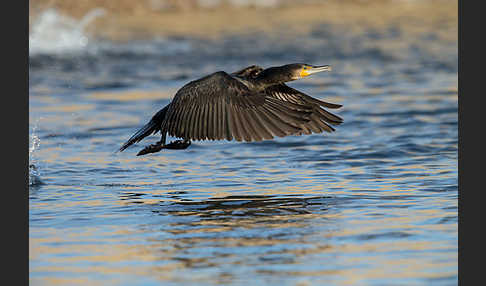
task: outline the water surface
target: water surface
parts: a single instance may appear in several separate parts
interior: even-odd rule
[[[29,68],[30,170],[29,203],[29,270],[31,285],[435,285],[457,285],[457,209],[458,205],[457,150],[458,143],[457,44],[434,34],[434,27],[412,39],[397,25],[378,31],[370,29],[366,34],[344,33],[342,28],[321,24],[296,39],[277,31],[273,34],[228,35],[218,39],[182,37],[157,38],[121,44],[103,41],[52,49],[31,47]],[[218,70],[233,71],[255,63],[265,67],[290,63],[332,64],[333,72],[314,76],[288,84],[317,98],[344,105],[336,113],[345,120],[334,133],[287,137],[258,143],[212,142],[195,142],[186,150],[167,150],[141,157],[134,155],[145,146],[160,139],[154,135],[121,153],[114,151],[156,112],[168,103],[177,89],[189,81]]]

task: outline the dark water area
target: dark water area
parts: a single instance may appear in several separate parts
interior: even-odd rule
[[[29,67],[30,176],[29,195],[29,272],[32,285],[319,285],[457,285],[458,143],[457,42],[437,36],[433,27],[413,38],[399,26],[359,33],[320,23],[308,33],[290,36],[281,31],[270,34],[229,35],[216,39],[173,37],[123,43],[96,40],[79,49],[51,52],[30,50]],[[231,72],[253,64],[269,67],[293,62],[333,65],[333,71],[293,82],[289,85],[317,98],[344,106],[334,112],[345,120],[334,133],[294,136],[256,143],[216,142],[195,142],[186,150],[167,150],[141,157],[134,156],[141,148],[160,139],[152,136],[119,154],[114,151],[156,112],[168,103],[177,89],[190,81],[219,70]]]

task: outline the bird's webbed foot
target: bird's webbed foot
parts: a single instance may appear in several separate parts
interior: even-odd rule
[[[164,149],[174,149],[179,150],[188,148],[191,144],[191,141],[189,140],[175,140],[177,141],[173,141],[168,144],[163,146]]]
[[[191,144],[191,140],[176,140],[176,141],[169,142],[171,143],[165,145],[160,142],[160,141],[154,144],[149,145],[147,146],[138,153],[137,156],[145,155],[146,154],[159,152],[160,150],[165,149],[180,150],[188,148]]]
[[[147,146],[138,153],[137,156],[139,156],[151,153],[159,152],[160,150],[164,148],[164,145],[159,140],[159,142]]]

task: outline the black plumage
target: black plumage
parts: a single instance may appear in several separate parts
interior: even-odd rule
[[[231,140],[251,142],[265,140],[292,135],[297,135],[326,132],[331,132],[335,130],[331,125],[337,125],[343,122],[340,117],[331,113],[323,108],[336,109],[342,105],[325,102],[307,95],[286,85],[285,82],[292,81],[317,72],[330,70],[330,66],[314,66],[303,64],[290,64],[282,66],[264,69],[258,66],[251,66],[230,74],[220,71],[191,82],[180,88],[170,103],[154,115],[151,120],[122,145],[119,151],[123,151],[131,145],[140,141],[149,135],[161,132],[161,140],[141,150],[137,155],[142,155],[159,151],[163,149],[186,149],[190,144],[191,140]],[[166,135],[183,139],[165,145]]]

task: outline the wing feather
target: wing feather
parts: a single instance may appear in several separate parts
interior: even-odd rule
[[[207,113],[206,117],[207,121],[206,130],[206,138],[209,140],[214,140],[214,138],[215,138],[213,133],[214,129],[213,121],[214,111],[214,104],[212,98],[210,98],[206,105],[207,107]]]
[[[174,133],[175,136],[179,137],[183,137],[184,135],[184,123],[188,120],[185,118],[188,110],[191,106],[189,98],[188,98],[184,104],[181,104],[181,107],[175,119],[176,121]]]
[[[303,106],[311,106],[310,112],[309,121],[298,125],[301,129],[301,134],[321,133],[322,131],[331,132],[336,130],[329,125],[338,125],[343,122],[342,118],[324,109],[323,107],[334,108],[339,108],[341,105],[330,103],[314,98],[288,86],[284,84],[279,84],[266,89],[265,92],[268,96],[278,99],[285,102],[285,105],[291,106],[294,109],[298,109],[291,105]],[[296,116],[292,112],[291,115]]]
[[[320,107],[327,106],[334,109],[338,106],[315,99],[285,85],[278,85],[261,92],[255,92],[249,89],[245,84],[224,72],[218,72],[190,83],[180,89],[175,96],[162,125],[170,135],[191,140],[216,140],[257,141],[292,135],[308,134],[334,130],[329,124],[336,125],[342,122],[341,118]],[[240,75],[252,76],[261,71],[260,67],[250,67],[239,72]]]
[[[195,118],[194,127],[194,133],[193,137],[189,137],[195,140],[200,140],[201,136],[200,137],[201,125],[201,119],[202,107],[199,103],[197,106],[197,110]]]
[[[197,136],[194,138],[192,139],[199,140],[203,140],[203,125],[204,117],[203,119],[204,113],[204,104],[200,103],[197,105],[199,106],[198,119],[198,124],[196,130],[197,128]]]
[[[238,113],[238,111],[235,105],[232,105],[231,112],[230,111],[231,119],[232,127],[231,125],[232,133],[232,134],[236,141],[242,141],[243,135],[243,133],[240,126],[241,123],[237,115]]]
[[[215,127],[215,138],[216,140],[220,140],[223,139],[222,136],[222,128],[221,123],[222,125],[221,106],[221,100],[216,100],[215,103],[215,114],[213,117],[213,123]]]
[[[207,132],[208,118],[207,120],[208,114],[208,102],[204,102],[202,103],[202,107],[201,124],[201,140],[206,140],[207,138]]]
[[[251,117],[254,119],[255,127],[261,135],[262,139],[273,139],[273,135],[271,133],[267,128],[263,122],[263,121],[259,113],[254,109],[250,109],[249,112]]]
[[[239,108],[239,110],[238,114],[241,124],[242,127],[244,131],[244,138],[246,142],[258,141],[260,140],[254,140],[251,138],[255,138],[256,136],[255,132],[252,127],[248,117],[249,117],[246,111],[249,109]]]
[[[197,106],[193,104],[191,104],[190,108],[189,108],[187,116],[187,120],[185,122],[185,131],[183,135],[185,137],[190,137],[193,132],[193,124],[195,112]]]
[[[233,123],[230,115],[231,113],[231,106],[228,104],[223,104],[223,114],[224,112],[223,119],[224,126],[225,138],[226,140],[231,141],[234,137],[231,130],[232,130],[231,127]]]
[[[292,126],[285,122],[280,120],[277,115],[276,115],[270,110],[266,107],[264,107],[261,111],[263,116],[266,117],[265,125],[266,124],[268,123],[267,127],[268,125],[272,131],[273,134],[279,137],[283,137],[291,134],[295,131],[296,132],[298,132],[298,128],[294,126]]]
[[[253,111],[253,109],[247,109],[243,111],[243,115],[242,118],[244,118],[246,122],[249,131],[254,141],[259,141],[263,140],[264,137],[261,131],[257,126],[256,120],[258,120],[253,116],[251,115],[251,111]]]

